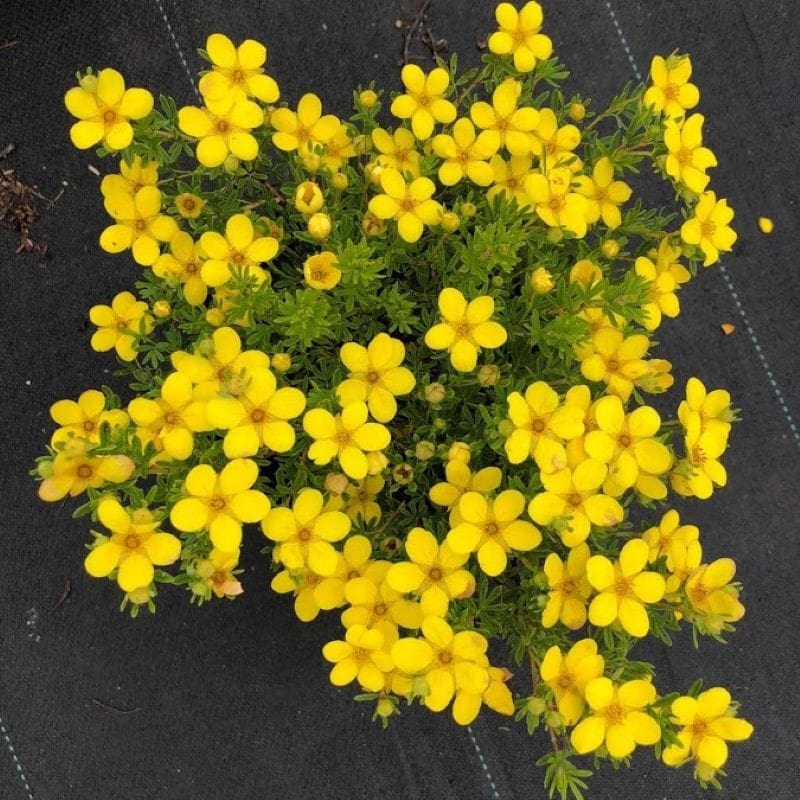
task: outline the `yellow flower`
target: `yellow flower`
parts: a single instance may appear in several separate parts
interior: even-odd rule
[[[656,700],[656,690],[649,681],[638,679],[616,685],[607,677],[598,677],[588,683],[585,689],[585,699],[592,713],[573,729],[570,740],[577,753],[581,755],[595,751],[604,744],[610,756],[616,759],[621,759],[631,754],[637,745],[654,745],[661,740],[661,730],[657,721],[643,710]]]
[[[688,244],[698,246],[704,255],[704,266],[709,266],[719,261],[720,253],[730,251],[737,239],[737,234],[729,225],[734,216],[734,211],[727,204],[725,199],[717,200],[716,195],[712,190],[702,194],[693,210],[693,216],[684,222],[680,231],[682,240]]]
[[[236,270],[243,270],[250,276],[254,276],[259,284],[265,280],[266,274],[259,264],[271,260],[278,252],[278,241],[270,236],[257,238],[253,225],[248,216],[244,214],[235,214],[226,221],[225,236],[215,231],[208,231],[202,234],[200,244],[208,259],[202,266],[201,277],[208,286],[219,287],[226,283]]]
[[[334,577],[323,577],[308,569],[293,571],[284,569],[275,575],[269,585],[276,593],[283,594],[294,593],[294,610],[297,617],[304,622],[310,622],[317,618],[321,610],[330,610],[336,607],[336,604],[330,606],[324,605],[324,600],[319,591],[325,582],[334,580]]]
[[[456,553],[445,543],[439,544],[434,535],[425,529],[417,527],[410,531],[405,541],[405,548],[410,560],[393,564],[387,573],[386,580],[394,590],[403,593],[413,593],[419,596],[423,615],[446,617],[450,600],[467,598],[474,592],[475,578],[463,567],[469,557],[469,553]]]
[[[292,387],[277,388],[276,378],[270,370],[261,368],[251,370],[241,393],[236,396],[219,395],[208,402],[206,410],[209,421],[213,426],[227,431],[223,444],[224,452],[229,459],[256,455],[263,446],[279,454],[288,452],[295,444],[295,431],[288,421],[300,415],[305,408],[306,400],[302,391]]]
[[[307,222],[307,229],[309,234],[316,240],[321,241],[325,239],[330,235],[332,228],[332,221],[330,216],[325,213],[319,212],[311,215]]]
[[[240,94],[232,93],[213,98],[208,96],[204,97],[205,103],[204,107],[185,106],[178,111],[178,124],[181,131],[189,137],[199,140],[196,149],[196,158],[204,167],[213,168],[222,165],[230,155],[245,161],[251,161],[258,156],[258,144],[251,131],[264,123],[264,112],[257,104],[244,98]]]
[[[774,223],[772,219],[763,215],[758,218],[758,226],[760,231],[766,235],[770,235],[774,229]]]
[[[315,153],[311,155],[304,153],[304,163],[307,169],[311,170],[318,159],[319,167],[326,168],[333,174],[343,175],[340,171],[346,160],[356,155],[357,151],[355,141],[349,137],[347,125],[341,124],[332,137],[325,143],[323,152],[319,154]]]
[[[568,168],[554,168],[545,175],[537,173],[528,174],[525,181],[525,191],[538,216],[547,226],[565,228],[579,238],[585,236],[587,229],[587,217],[589,210],[589,204],[583,195],[570,190],[572,174]]]
[[[99,442],[101,426],[106,425],[111,429],[128,427],[129,419],[127,413],[120,409],[105,409],[106,396],[98,390],[90,389],[81,393],[77,401],[66,399],[58,401],[50,406],[50,416],[60,426],[52,435],[51,444],[55,446],[74,437],[81,438],[93,443]]]
[[[286,151],[299,151],[301,155],[311,153],[317,145],[325,144],[336,135],[341,126],[340,120],[334,115],[322,115],[322,105],[320,99],[312,93],[307,93],[300,98],[296,113],[287,108],[280,108],[273,111],[270,117],[270,124],[275,130],[271,139],[278,149]]]
[[[454,634],[451,628],[444,620],[437,617],[427,617],[422,624],[422,638],[402,638],[394,644],[391,651],[392,659],[399,670],[409,675],[423,674],[428,690],[423,699],[424,704],[430,711],[441,712],[454,698],[453,717],[458,724],[465,725],[472,723],[480,708],[482,695],[489,685],[487,650],[488,642],[481,634],[471,630],[464,630]]]
[[[406,63],[401,72],[401,79],[407,91],[394,99],[391,106],[391,113],[401,119],[410,119],[412,131],[418,140],[427,140],[431,135],[436,122],[447,124],[452,123],[456,117],[456,107],[449,101],[443,98],[449,86],[449,73],[439,66],[426,75],[418,65]]]
[[[712,151],[702,145],[702,128],[705,118],[699,114],[693,114],[682,122],[670,119],[665,126],[664,139],[667,150],[665,166],[667,174],[676,181],[683,184],[693,192],[699,194],[705,191],[710,179],[706,172],[708,168],[717,166],[717,161]]]
[[[305,281],[312,288],[324,291],[334,288],[340,281],[342,274],[338,266],[338,259],[334,252],[325,250],[308,257],[303,264]]]
[[[572,266],[569,273],[569,282],[578,284],[584,289],[589,289],[595,284],[603,279],[603,271],[599,266],[590,260],[586,259],[581,259]]]
[[[403,176],[407,174],[414,178],[419,177],[419,162],[420,156],[415,147],[416,141],[412,132],[405,128],[399,128],[392,132],[388,132],[381,128],[375,128],[371,135],[373,144],[380,154],[376,159],[376,163],[383,168],[393,168]]]
[[[687,110],[698,105],[700,95],[697,87],[689,82],[692,72],[692,65],[688,56],[675,56],[665,59],[661,56],[654,56],[651,65],[650,76],[653,84],[645,91],[643,104],[657,112],[671,118],[682,118]]]
[[[589,353],[581,362],[581,372],[587,380],[606,383],[610,394],[617,395],[625,403],[628,399],[637,381],[649,372],[648,363],[642,359],[649,349],[650,341],[646,335],[634,334],[627,337],[616,327],[603,327],[592,336],[593,352]]]
[[[203,559],[197,563],[194,572],[201,586],[218,598],[225,597],[231,599],[243,593],[244,589],[234,573],[235,568],[238,562],[238,552],[230,553],[212,549],[207,558]],[[197,591],[193,582],[192,587],[193,591]]]
[[[459,511],[463,521],[448,533],[446,543],[456,553],[468,554],[476,552],[480,567],[487,575],[496,576],[502,573],[507,565],[507,553],[513,550],[525,552],[533,549],[541,543],[542,537],[538,529],[530,523],[518,519],[525,509],[525,496],[517,490],[505,490],[492,500],[488,500],[478,492],[469,492],[463,495],[459,502]]]
[[[151,333],[154,326],[153,319],[147,312],[147,304],[143,301],[137,301],[134,295],[129,292],[121,292],[113,298],[111,306],[95,305],[89,310],[89,320],[99,328],[93,335],[91,341],[92,349],[98,352],[105,352],[114,348],[121,359],[125,361],[133,361],[136,357],[135,343],[139,335]]]
[[[582,163],[573,152],[581,142],[581,133],[576,126],[569,124],[559,127],[557,118],[553,110],[549,108],[541,108],[539,112],[538,121],[531,139],[531,152],[539,158],[541,167],[546,174],[555,167],[564,167],[573,172],[581,168]]]
[[[369,203],[369,211],[381,220],[396,219],[399,236],[405,241],[411,243],[418,241],[423,232],[425,225],[430,226],[438,224],[442,213],[441,205],[431,198],[435,191],[435,184],[430,179],[423,177],[417,178],[408,184],[397,170],[386,168],[381,171],[380,182],[383,193],[372,198]]]
[[[490,161],[494,176],[494,184],[487,190],[487,199],[491,200],[500,193],[510,200],[515,200],[520,209],[526,208],[531,204],[525,188],[526,179],[531,174],[532,160],[531,156],[512,156],[506,161],[497,153]]]
[[[472,473],[468,465],[468,460],[463,460],[456,458],[450,458],[445,467],[446,481],[435,484],[430,490],[429,495],[431,501],[435,504],[452,509],[451,514],[451,524],[453,524],[453,512],[457,513],[459,499],[468,491],[478,492],[482,494],[487,494],[498,488],[502,479],[502,471],[496,467],[487,467]]]
[[[126,149],[133,140],[133,129],[129,121],[143,119],[153,110],[153,97],[149,91],[139,88],[126,89],[123,76],[114,69],[105,68],[96,75],[86,76],[80,81],[81,85],[68,90],[64,99],[67,110],[80,120],[69,129],[72,142],[78,149],[87,149],[102,141],[107,150],[116,151]]]
[[[649,548],[648,562],[652,563],[664,555],[669,560],[672,545],[676,542],[690,543],[699,539],[699,529],[693,525],[680,525],[679,513],[675,510],[669,510],[662,517],[658,525],[648,529],[642,536]]]
[[[682,598],[676,594],[692,574],[694,574],[701,565],[703,554],[701,545],[697,537],[691,539],[691,534],[687,532],[686,536],[678,534],[674,535],[669,545],[669,549],[666,561],[666,567],[670,573],[666,581],[666,599],[670,602],[682,602]],[[684,526],[688,529],[693,526]]]
[[[534,294],[541,295],[549,293],[555,286],[555,280],[550,272],[544,267],[537,267],[531,274],[530,283]]]
[[[479,186],[487,186],[493,182],[494,173],[487,161],[496,151],[498,146],[496,139],[491,133],[484,131],[477,135],[470,119],[462,118],[457,120],[452,129],[452,135],[440,134],[433,138],[432,147],[435,154],[444,161],[439,168],[438,174],[441,182],[446,186],[453,186],[466,177]]]
[[[590,583],[598,593],[592,600],[589,609],[589,620],[594,626],[605,627],[618,620],[626,632],[635,637],[645,637],[650,625],[646,605],[659,602],[663,597],[665,590],[665,580],[659,573],[644,571],[649,555],[649,546],[641,539],[631,539],[621,548],[618,561],[614,563],[604,556],[592,556],[587,563],[587,576]]]
[[[593,169],[591,177],[587,175],[578,176],[576,180],[578,193],[587,198],[586,218],[589,223],[594,223],[602,218],[604,224],[611,230],[618,228],[622,221],[619,206],[628,201],[632,194],[631,188],[624,181],[614,180],[614,168],[609,158],[603,157],[597,161]]]
[[[678,288],[671,273],[667,271],[659,273],[655,264],[647,257],[641,256],[636,258],[634,267],[636,275],[645,279],[650,284],[650,300],[641,307],[646,314],[643,324],[646,330],[651,331],[656,330],[662,322],[662,315],[672,318],[677,317],[680,311],[679,299],[675,293]]]
[[[700,693],[697,697],[683,696],[674,700],[671,706],[673,724],[681,728],[678,732],[679,743],[666,747],[661,755],[664,763],[670,766],[680,766],[691,758],[715,771],[723,767],[728,757],[727,741],[743,741],[749,739],[753,732],[753,726],[745,720],[737,717],[730,693],[722,687],[714,687]]]
[[[385,333],[380,333],[365,347],[354,342],[347,342],[340,348],[340,358],[349,371],[348,379],[339,384],[335,392],[343,407],[353,402],[366,402],[373,419],[384,424],[393,419],[397,412],[396,396],[406,395],[412,391],[416,382],[413,374],[408,368],[400,366],[405,356],[405,348],[402,342],[389,336]]]
[[[201,277],[202,267],[205,260],[205,254],[199,242],[195,242],[187,232],[179,231],[170,239],[170,252],[161,254],[152,266],[153,272],[156,276],[171,282],[179,282],[182,286],[184,297],[189,304],[195,306],[202,305],[207,298],[208,288]]]
[[[263,66],[267,57],[266,48],[260,43],[251,39],[244,40],[237,48],[228,37],[222,34],[216,33],[209,36],[206,43],[206,51],[213,65],[212,70],[203,75],[199,82],[199,88],[204,97],[214,99],[233,94],[242,98],[253,97],[267,104],[275,103],[279,98],[279,88],[275,80],[264,73]]]
[[[290,570],[310,569],[322,577],[333,575],[339,563],[339,554],[331,544],[346,537],[351,528],[351,521],[344,513],[337,511],[324,511],[324,499],[322,493],[314,489],[303,489],[295,498],[291,509],[284,507],[273,507],[262,521],[261,526],[265,536],[278,543],[275,552],[276,558]]]
[[[158,162],[143,162],[140,156],[135,156],[131,165],[121,159],[119,165],[120,173],[104,175],[100,185],[101,193],[105,197],[121,193],[133,196],[144,186],[157,186],[158,180]]]
[[[320,210],[324,204],[324,198],[320,188],[314,181],[304,181],[297,186],[294,199],[294,205],[297,210],[304,214],[312,214]]]
[[[177,223],[170,217],[160,213],[162,198],[161,192],[153,186],[145,186],[137,191],[135,195],[119,193],[104,197],[104,205],[106,210],[116,222],[103,230],[99,242],[104,251],[115,254],[131,248],[133,259],[142,266],[151,266],[159,256],[159,241],[169,242],[178,230]]]
[[[736,569],[735,562],[729,558],[720,558],[708,564],[703,564],[686,580],[685,591],[693,609],[700,614],[709,618],[709,622],[721,628],[721,623],[736,622],[744,616],[745,609],[738,598],[739,592],[737,586],[731,585]]]
[[[553,473],[541,473],[541,479],[544,490],[532,499],[527,511],[535,522],[541,525],[550,525],[557,519],[564,517],[568,525],[560,533],[563,543],[568,547],[574,547],[585,541],[590,532],[591,524],[601,527],[614,526],[623,520],[624,512],[618,501],[598,492],[607,474],[607,466],[593,459],[586,459],[572,468],[568,467]]]
[[[686,459],[689,469],[689,476],[682,476],[679,472],[673,473],[672,485],[677,492],[686,496],[695,496],[701,499],[707,499],[713,493],[714,485],[725,486],[727,482],[727,471],[719,460],[727,447],[727,434],[718,428],[703,431],[701,417],[697,414],[690,414],[687,420],[685,442]]]
[[[46,466],[42,473],[44,478],[39,486],[38,493],[40,499],[49,502],[59,501],[68,495],[74,497],[90,488],[97,489],[105,483],[122,483],[128,480],[135,470],[135,464],[129,457],[120,455],[94,456],[86,440],[70,438]]]
[[[513,392],[507,396],[509,419],[514,427],[504,445],[509,462],[513,464],[520,464],[529,457],[535,459],[541,468],[551,472],[565,467],[567,463],[565,450],[562,442],[578,438],[584,431],[583,414],[580,408],[566,403],[562,404],[557,393],[545,381],[538,381],[527,387],[524,397],[518,392]]]
[[[681,255],[681,248],[673,246],[670,242],[670,237],[664,237],[659,244],[658,248],[648,252],[649,259],[655,263],[657,274],[668,273],[673,279],[676,285],[680,286],[690,281],[692,276],[688,269],[677,261]]]
[[[575,643],[566,654],[562,654],[561,649],[554,645],[548,649],[541,663],[539,671],[541,678],[554,694],[558,710],[562,717],[565,725],[571,726],[577,723],[585,707],[584,691],[589,682],[602,676],[605,665],[604,659],[597,651],[597,643],[592,639],[582,639]]]
[[[511,672],[504,668],[488,666],[489,685],[482,695],[482,702],[497,713],[507,716],[512,716],[515,711],[513,697],[506,683],[513,676]]]
[[[609,465],[608,476],[604,485],[604,491],[613,496],[619,496],[627,489],[632,487],[646,496],[655,499],[663,499],[668,491],[659,476],[667,472],[672,465],[672,455],[669,449],[655,438],[661,426],[661,420],[657,411],[650,406],[641,406],[626,415],[622,401],[616,396],[603,397],[596,403],[594,411],[597,428],[586,435],[584,446],[589,456]]]
[[[586,575],[586,564],[591,554],[587,544],[583,543],[571,549],[564,563],[557,553],[552,552],[547,556],[543,567],[548,583],[548,601],[542,613],[542,626],[550,629],[559,621],[569,629],[576,630],[584,625],[587,618],[586,603],[592,591]]]
[[[385,674],[391,672],[394,667],[393,659],[384,649],[384,634],[379,630],[369,629],[362,625],[355,625],[346,631],[344,640],[329,641],[323,648],[323,657],[334,665],[330,674],[331,683],[336,686],[346,686],[356,679],[363,690],[376,693],[384,688]]]
[[[549,37],[540,33],[543,20],[543,13],[539,3],[531,0],[518,11],[511,3],[505,2],[498,4],[495,10],[495,16],[500,29],[490,35],[487,42],[489,50],[493,53],[500,55],[512,54],[515,70],[525,73],[533,71],[538,61],[546,60],[552,55],[553,45]]]
[[[366,453],[381,451],[388,446],[391,438],[388,429],[378,423],[367,422],[368,408],[364,402],[353,402],[345,407],[340,414],[335,416],[326,410],[318,408],[309,410],[303,418],[303,428],[314,441],[308,452],[309,458],[318,466],[328,464],[336,457],[342,469],[347,475],[358,480],[364,478],[370,470]]]
[[[367,523],[380,520],[382,514],[380,506],[375,499],[385,486],[385,480],[378,475],[368,475],[354,486],[349,484],[343,493],[343,509],[353,522],[360,518]]]
[[[487,295],[482,295],[468,302],[460,291],[454,288],[445,288],[439,293],[438,305],[443,321],[429,329],[425,336],[425,344],[433,350],[447,350],[450,354],[450,362],[458,372],[470,372],[475,369],[478,354],[481,348],[494,349],[503,345],[507,339],[506,329],[500,324],[489,320],[494,311],[494,299]]]
[[[252,488],[258,477],[259,469],[255,461],[241,458],[229,461],[219,474],[211,466],[204,464],[194,467],[187,475],[185,481],[185,497],[175,504],[170,513],[170,521],[179,531],[194,532],[207,529],[214,547],[226,553],[238,551],[242,538],[242,523],[260,522],[270,510],[270,501],[262,492]]]
[[[718,389],[708,392],[702,382],[697,377],[692,377],[687,380],[686,391],[686,399],[681,402],[678,408],[678,418],[684,428],[688,428],[691,416],[699,416],[701,432],[711,431],[717,436],[727,440],[731,427],[731,422],[736,418],[731,407],[731,398],[729,392],[722,389]]]
[[[532,149],[532,138],[531,133],[537,126],[539,119],[539,112],[533,107],[517,107],[522,87],[520,82],[510,78],[499,85],[492,94],[492,104],[482,101],[474,102],[470,109],[470,116],[477,127],[482,129],[487,146],[493,147],[492,153],[502,146],[513,156],[521,157],[530,154]]]
[[[180,557],[181,541],[173,535],[158,530],[159,523],[147,509],[141,508],[130,513],[115,499],[103,499],[97,509],[98,520],[113,534],[109,537],[100,537],[85,559],[85,568],[90,575],[97,578],[106,577],[118,568],[116,579],[122,591],[131,592],[150,585],[154,576],[153,566],[164,566],[172,564]]]
[[[175,198],[175,206],[180,216],[186,219],[197,219],[205,206],[207,201],[196,195],[191,193],[180,193]]]
[[[205,403],[194,401],[191,381],[182,373],[172,373],[166,379],[160,388],[160,396],[155,399],[136,397],[129,403],[128,412],[132,420],[139,428],[137,434],[143,443],[153,441],[158,451],[165,452],[173,459],[180,461],[186,460],[192,455],[194,448],[194,432],[201,432],[210,430],[205,411]]]
[[[406,598],[403,592],[395,590],[386,580],[391,563],[387,561],[374,561],[366,567],[363,575],[348,580],[345,586],[345,597],[349,606],[341,614],[342,625],[349,628],[355,625],[364,625],[382,630],[388,636],[396,638],[398,627],[410,629],[418,629],[422,622],[422,612],[419,604]]]

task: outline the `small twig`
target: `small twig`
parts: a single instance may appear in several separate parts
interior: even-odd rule
[[[15,150],[15,146],[12,142],[2,148],[0,151],[0,161],[6,157]]]
[[[51,613],[57,610],[67,599],[71,593],[71,582],[67,580],[63,591],[55,605],[50,609]]]
[[[135,713],[141,710],[139,706],[131,709],[124,709],[103,701],[97,698],[92,698],[93,702],[100,707],[106,710],[125,715]]]
[[[0,50],[11,48],[15,46],[19,43],[19,40],[10,40],[6,39],[0,46]]]

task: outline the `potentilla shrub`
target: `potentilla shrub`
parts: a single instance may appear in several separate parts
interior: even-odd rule
[[[263,540],[275,591],[291,596],[298,619],[309,623],[325,610],[341,618],[342,635],[322,648],[333,685],[351,687],[385,725],[408,702],[471,724],[484,705],[544,735],[552,751],[540,759],[549,792],[580,797],[589,773],[575,756],[627,763],[636,747],[648,747],[670,767],[692,762],[700,783],[717,786],[731,743],[752,735],[726,688],[694,685],[682,696],[661,685],[651,665],[632,658],[633,647],[648,634],[667,644],[681,627],[720,640],[744,614],[732,559],[704,552],[697,527],[669,506],[679,497],[707,498],[727,481],[722,458],[735,415],[729,394],[694,379],[659,413],[649,397],[672,388],[672,363],[655,355],[654,333],[678,315],[685,284],[734,246],[733,210],[708,187],[715,156],[703,143],[703,118],[688,56],[654,57],[648,86],[627,86],[602,110],[561,88],[568,73],[553,55],[537,2],[519,9],[501,2],[481,68],[458,72],[455,58],[428,71],[406,64],[400,92],[356,91],[353,116],[341,121],[311,92],[287,106],[265,68],[265,46],[212,34],[200,54],[210,63],[198,82],[203,104],[178,108],[172,99],[127,86],[115,69],[87,70],[66,94],[73,144],[119,162],[99,185],[110,221],[98,239],[105,253],[130,255],[142,268],[136,287],[89,309],[93,350],[115,351],[131,391],[123,399],[105,386],[51,406],[57,429],[36,470],[43,501],[85,495],[75,514],[96,523],[85,566],[89,575],[116,581],[129,612],[151,609],[167,584],[197,603],[235,598],[244,590],[238,565],[243,532]],[[675,198],[667,209],[634,198],[631,183],[653,175],[668,183]],[[516,695],[505,662],[524,668]]]

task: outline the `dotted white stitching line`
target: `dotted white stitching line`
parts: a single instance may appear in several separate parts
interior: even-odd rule
[[[800,447],[800,432],[793,418],[780,388],[771,370],[754,331],[750,323],[745,310],[732,281],[723,263],[719,262],[718,266],[724,282],[735,303],[744,323],[745,329],[756,351],[758,357],[766,373],[782,411],[788,423],[792,436]],[[606,0],[605,4],[617,33],[630,62],[637,80],[641,81],[641,75],[609,0]]]
[[[161,0],[153,0],[159,11],[186,73],[188,80],[197,99],[202,102],[201,98],[182,50],[177,40],[176,36],[164,10]]]
[[[493,793],[493,800],[501,800],[501,798],[490,772],[485,761],[481,750],[476,739],[471,726],[467,725],[467,730],[469,737],[478,756],[481,765]]]
[[[635,76],[638,81],[642,81],[642,75],[635,60],[613,9],[610,2],[606,0],[605,4],[609,13],[614,26],[630,63]]]
[[[771,370],[742,304],[728,272],[721,261],[718,266],[721,274],[741,316],[748,335],[751,340],[781,408],[788,423],[792,436],[800,447],[800,433],[788,407],[783,394]]]
[[[6,743],[21,782],[27,793],[29,800],[34,800],[30,787],[14,748],[9,734],[0,716],[0,731]]]

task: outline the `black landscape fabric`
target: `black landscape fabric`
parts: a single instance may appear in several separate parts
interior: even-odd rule
[[[0,5],[0,147],[15,145],[0,164],[57,202],[50,210],[42,200],[33,235],[48,251],[16,254],[18,235],[0,230],[2,440],[0,566],[0,799],[72,800],[314,798],[522,800],[545,797],[535,763],[545,743],[489,711],[467,732],[445,715],[410,709],[384,732],[369,719],[369,710],[330,685],[319,648],[338,633],[335,614],[307,625],[296,620],[289,601],[270,592],[258,534],[250,535],[243,558],[245,594],[235,602],[212,602],[197,610],[180,591],[162,591],[157,614],[133,620],[118,611],[115,585],[90,580],[81,568],[87,521],[71,519],[71,505],[40,503],[28,471],[50,433],[49,404],[112,380],[113,359],[90,350],[87,309],[130,287],[138,269],[128,258],[105,256],[96,243],[106,219],[92,166],[108,167],[71,146],[62,96],[79,68],[114,66],[133,84],[174,95],[180,105],[194,101],[188,75],[202,67],[196,51],[212,31],[266,42],[269,68],[291,104],[305,91],[316,91],[330,110],[347,115],[353,86],[372,80],[396,90],[403,40],[395,20],[414,16],[413,2],[350,0],[138,0],[63,2],[7,0]],[[654,644],[642,648],[642,657],[657,663],[659,690],[684,690],[701,674],[709,685],[727,685],[757,728],[752,741],[733,748],[722,798],[789,800],[797,799],[798,705],[800,518],[800,403],[797,136],[798,2],[710,0],[553,0],[544,4],[546,29],[572,73],[571,86],[601,103],[637,72],[646,76],[652,54],[680,49],[692,54],[709,144],[719,155],[713,186],[734,205],[740,240],[735,252],[683,290],[683,316],[662,326],[658,355],[673,360],[679,387],[693,374],[730,389],[745,421],[735,429],[727,456],[730,485],[707,502],[684,505],[685,519],[701,526],[708,557],[735,557],[748,612],[725,647],[705,639],[697,652],[686,635],[670,650]],[[641,751],[630,770],[603,769],[592,781],[589,798],[673,799],[702,797],[689,768],[669,770]],[[478,44],[493,28],[493,1],[431,0],[428,19],[435,39],[443,38],[464,67],[478,63]],[[775,219],[775,234],[764,237],[755,222],[762,213]],[[737,326],[730,337],[720,333],[724,321]]]

